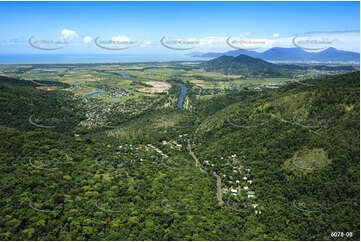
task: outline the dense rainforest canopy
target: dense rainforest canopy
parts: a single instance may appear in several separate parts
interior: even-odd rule
[[[68,92],[38,90],[34,82],[0,77],[0,178],[1,182],[0,217],[0,240],[359,240],[360,202],[360,156],[360,122],[359,118],[360,72],[307,80],[302,83],[290,83],[279,88],[259,90],[235,89],[200,97],[198,87],[186,82],[188,109],[178,109],[176,99],[180,91],[179,85],[173,85],[168,94],[150,102],[149,108],[138,113],[108,112],[103,118],[108,121],[85,126],[90,103],[100,117],[102,110],[113,110],[113,106],[89,99],[84,100]],[[236,197],[224,190],[222,204],[217,201],[217,180],[213,172],[222,177],[222,189],[241,187],[240,195]],[[351,236],[331,237],[332,232],[352,232]],[[198,169],[190,148],[204,170]],[[164,105],[168,100],[174,100],[171,106]]]

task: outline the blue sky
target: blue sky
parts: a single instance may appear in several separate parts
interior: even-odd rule
[[[233,49],[224,42],[230,35],[234,39],[249,39],[268,40],[260,50],[276,46],[287,47],[293,47],[289,40],[295,35],[317,33],[317,38],[332,39],[335,48],[355,51],[359,52],[360,6],[358,2],[160,2],[32,2],[0,2],[1,13],[0,18],[0,53],[41,53],[45,51],[34,48],[28,44],[29,37],[33,35],[33,40],[65,40],[69,43],[61,49],[52,51],[56,53],[112,53],[117,51],[106,50],[98,47],[94,44],[94,39],[133,42],[127,45],[123,43],[121,46],[127,46],[123,53],[166,53],[176,51],[165,47],[160,44],[160,39],[164,36],[168,40],[185,40],[192,41],[197,44],[178,44],[173,46],[193,47],[187,52],[222,51]]]

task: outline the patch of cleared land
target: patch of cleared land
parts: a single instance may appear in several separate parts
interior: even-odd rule
[[[86,79],[70,80],[66,80],[63,82],[70,83],[76,83],[87,82],[91,82],[103,80],[103,78],[88,78],[90,79]]]
[[[141,88],[137,89],[138,91],[148,93],[161,93],[167,91],[171,86],[172,85],[166,82],[148,81],[150,82],[144,82],[148,85],[150,85],[153,87],[149,87]]]
[[[227,75],[227,78],[230,79],[239,79],[245,77],[242,75]]]
[[[190,80],[190,82],[198,86],[203,87],[205,86],[204,81],[204,80],[197,79],[195,80]]]
[[[305,172],[309,172],[321,169],[331,163],[325,150],[315,148],[317,149],[308,150],[304,150],[296,152],[292,158],[288,160],[285,161],[284,165],[288,168],[294,170],[296,169]]]
[[[56,89],[56,86],[39,86],[35,88],[43,90],[47,91],[51,91]]]

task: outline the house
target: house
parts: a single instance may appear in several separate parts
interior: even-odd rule
[[[238,192],[238,190],[236,189],[231,188],[231,191],[232,195],[236,196]]]
[[[243,180],[247,180],[247,177],[243,177]]]
[[[250,180],[246,181],[250,184],[252,184],[252,180]]]
[[[250,195],[255,195],[255,192],[253,191],[248,191],[247,193]]]
[[[256,209],[255,214],[261,214],[261,211],[257,210]]]
[[[252,207],[255,208],[260,205],[258,204],[252,204]]]
[[[238,180],[236,180],[236,183],[239,184],[241,182]]]
[[[243,189],[248,190],[248,186],[244,186]]]
[[[252,198],[256,196],[253,195],[248,195],[248,198]]]

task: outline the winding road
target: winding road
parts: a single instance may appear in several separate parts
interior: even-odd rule
[[[221,179],[214,171],[213,174],[217,179],[217,196],[218,204],[222,204],[225,202],[222,199],[221,181]],[[194,153],[191,149],[190,141],[188,139],[188,145],[187,147],[189,151],[189,153],[195,161],[196,163],[196,167],[199,167],[200,171],[206,173],[207,171],[203,168],[202,167],[198,159]]]
[[[214,171],[213,174],[217,179],[217,194],[218,204],[222,204],[224,203],[222,199],[221,181],[221,179]]]

